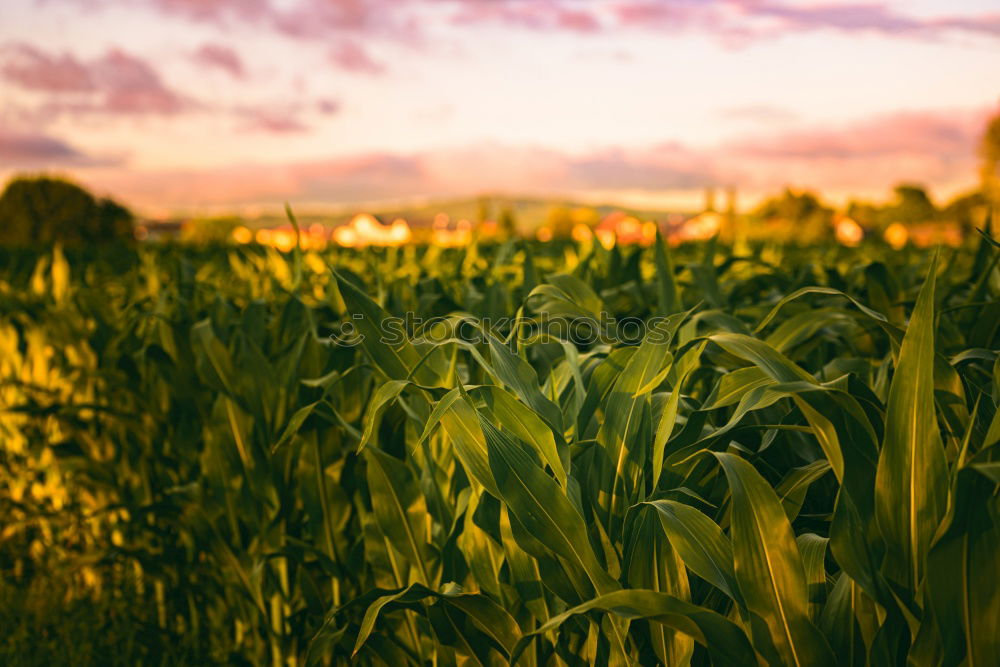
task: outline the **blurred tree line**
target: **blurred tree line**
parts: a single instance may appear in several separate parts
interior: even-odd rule
[[[936,205],[922,185],[909,183],[896,185],[889,201],[882,204],[852,199],[843,212],[868,232],[881,232],[894,223],[900,223],[908,226],[931,222],[946,222],[958,224],[965,233],[972,233],[974,228],[984,226],[990,201],[986,187],[959,195],[941,208]],[[750,217],[756,224],[765,226],[768,237],[777,238],[784,234],[801,242],[816,242],[832,236],[836,209],[824,203],[814,192],[785,189],[780,195],[767,199],[751,212]]]
[[[1000,114],[995,114],[989,122],[980,141],[979,151],[981,160],[980,187],[955,197],[941,208],[937,206],[922,185],[914,183],[901,183],[894,188],[892,200],[881,204],[852,199],[843,212],[869,232],[881,232],[894,223],[913,225],[930,222],[946,222],[958,224],[966,234],[989,224],[991,207],[995,219],[1000,213]],[[832,235],[835,209],[823,203],[814,192],[786,189],[781,194],[766,200],[750,213],[750,218],[771,237],[793,236],[800,241],[817,241]]]
[[[127,208],[110,198],[98,198],[80,186],[61,178],[46,176],[29,177],[23,176],[11,180],[0,197],[0,244],[13,245],[33,245],[60,242],[68,245],[133,239],[134,215]]]
[[[900,184],[894,190],[894,198],[885,204],[880,205],[854,200],[849,203],[845,213],[867,229],[881,230],[892,224],[897,222],[909,225],[937,221],[956,223],[967,231],[972,231],[973,227],[982,226],[987,202],[987,198],[983,190],[976,190],[958,195],[943,207],[937,207],[924,188],[917,184]]]

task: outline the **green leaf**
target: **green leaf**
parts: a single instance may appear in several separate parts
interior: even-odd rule
[[[648,413],[648,392],[652,390],[654,378],[663,377],[663,372],[668,370],[673,359],[669,346],[676,329],[684,315],[677,314],[652,328],[618,377],[604,404],[604,421],[599,428],[597,439],[604,448],[612,467],[606,483],[611,492],[609,519],[622,514],[625,506],[635,500],[640,486],[639,478],[648,453],[648,443],[637,436],[644,412]]]
[[[652,488],[657,488],[663,467],[665,448],[676,421],[681,393],[681,388],[688,377],[697,366],[707,342],[703,342],[689,349],[673,366],[676,372],[676,381],[664,406],[657,428],[653,444],[652,455]]]
[[[812,533],[808,533],[797,536],[796,540],[802,559],[808,587],[810,617],[814,622],[818,622],[821,609],[824,605],[827,597],[826,582],[826,574],[824,562],[828,543],[828,539]]]
[[[364,421],[364,429],[358,447],[359,453],[370,442],[379,423],[382,414],[389,404],[396,399],[409,383],[405,380],[390,380],[381,385],[371,399]]]
[[[731,526],[736,578],[749,610],[755,647],[766,656],[773,652],[778,659],[788,665],[834,665],[836,661],[826,640],[809,618],[807,581],[801,557],[789,522],[775,492],[750,464],[732,454],[715,453],[728,480],[732,497]]]
[[[332,271],[345,304],[352,316],[351,321],[361,339],[361,345],[377,368],[391,380],[409,380],[411,373],[416,368],[415,378],[418,383],[428,386],[441,386],[442,374],[434,370],[434,365],[430,360],[417,367],[421,360],[421,355],[411,343],[402,328],[398,318],[393,317],[337,271]]]
[[[483,418],[481,423],[489,451],[489,464],[499,491],[499,498],[509,507],[512,514],[531,534],[557,555],[580,568],[589,580],[586,585],[578,581],[578,590],[592,589],[602,594],[620,587],[599,564],[588,537],[583,518],[554,480],[532,461],[517,443]]]
[[[832,468],[826,459],[820,459],[809,464],[791,470],[775,489],[782,503],[789,521],[794,521],[798,514],[804,501],[806,493],[810,485],[828,472]]]
[[[718,588],[732,599],[742,605],[742,601],[735,575],[732,545],[717,524],[704,514],[693,507],[671,500],[658,500],[645,503],[656,509],[664,532],[688,568],[697,575]]]
[[[535,637],[557,629],[571,617],[594,610],[604,611],[626,619],[647,619],[667,626],[692,637],[707,649],[714,665],[726,665],[741,666],[756,664],[754,652],[742,631],[734,624],[714,611],[685,602],[667,594],[648,590],[632,589],[617,591],[602,595],[566,611],[520,639],[512,655],[512,664]]]
[[[674,266],[670,250],[664,242],[659,229],[657,231],[654,252],[654,265],[656,270],[658,306],[659,314],[665,317],[682,310],[680,293],[674,273]]]
[[[567,482],[567,475],[561,455],[552,431],[536,414],[510,394],[500,387],[491,386],[479,388],[491,398],[490,410],[497,421],[497,425],[504,429],[508,429],[519,439],[533,446],[543,461],[550,466],[557,479],[565,489]]]
[[[431,574],[428,569],[429,559],[424,532],[427,510],[424,498],[418,491],[412,475],[404,463],[375,448],[367,448],[364,453],[367,464],[367,476],[373,511],[378,526],[397,551],[405,557],[416,574],[416,581],[425,585],[433,583]]]
[[[562,434],[563,430],[561,411],[558,406],[541,393],[537,374],[534,368],[523,359],[511,352],[507,345],[499,341],[493,336],[486,333],[494,369],[498,378],[543,419],[548,423],[555,433]]]
[[[632,524],[626,550],[627,557],[624,567],[627,582],[630,588],[654,590],[686,601],[690,601],[690,591],[685,564],[662,530],[655,512],[642,512]],[[654,651],[661,662],[666,665],[686,664],[690,661],[694,643],[691,637],[656,622],[649,622],[649,629]]]
[[[822,610],[819,625],[834,650],[840,664],[846,667],[861,667],[867,663],[868,646],[871,641],[866,642],[858,619],[875,621],[874,604],[869,599],[866,610],[863,590],[843,571],[837,579],[827,601]]]
[[[878,462],[875,495],[876,519],[887,548],[883,568],[887,577],[914,592],[923,579],[926,555],[946,509],[947,501],[947,471],[944,451],[935,414],[934,393],[934,295],[936,260],[932,262],[901,345],[898,363],[893,376],[886,407],[885,437]]]
[[[996,482],[979,476],[970,466],[960,471],[956,479],[957,498],[950,514],[950,525],[928,554],[926,577],[935,620],[942,638],[945,664],[964,664],[970,667],[993,664],[1000,653],[1000,588],[994,585],[997,575],[1000,550],[1000,505],[997,501]]]
[[[535,310],[553,317],[585,318],[592,319],[595,323],[600,322],[604,306],[602,301],[592,288],[575,276],[568,274],[553,274],[546,278],[547,283],[534,287],[530,293],[527,300]]]
[[[379,615],[388,608],[409,606],[416,602],[430,599],[448,609],[450,613],[457,613],[453,619],[470,620],[475,626],[477,631],[487,635],[501,651],[504,658],[509,658],[517,645],[517,638],[520,634],[519,628],[508,612],[484,595],[472,593],[464,593],[453,585],[445,586],[441,593],[420,584],[413,584],[405,588],[380,595],[373,600],[367,608],[356,639],[352,656],[356,656],[371,635]],[[462,633],[464,628],[456,624],[455,629]]]

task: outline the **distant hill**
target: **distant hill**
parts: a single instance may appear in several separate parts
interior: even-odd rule
[[[596,205],[571,200],[527,198],[493,195],[437,200],[406,204],[375,205],[336,212],[317,213],[306,210],[295,210],[296,216],[302,226],[306,227],[314,223],[320,223],[328,226],[343,224],[359,213],[369,213],[378,217],[384,222],[391,222],[394,218],[403,217],[414,227],[429,226],[438,213],[444,213],[454,220],[465,219],[475,222],[485,219],[498,220],[506,210],[511,214],[518,229],[522,231],[532,231],[542,225],[554,209],[567,209],[586,208],[594,210],[601,217],[615,211],[621,211],[641,219],[664,220],[680,211],[640,209],[608,203]],[[277,226],[287,222],[283,216],[275,213],[245,221],[252,228]]]

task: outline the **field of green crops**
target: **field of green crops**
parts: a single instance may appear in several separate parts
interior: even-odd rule
[[[0,261],[0,664],[159,664],[616,665],[996,665],[1000,654],[1000,248],[979,236],[962,248],[893,250],[874,241],[858,248],[715,245],[585,248],[566,242],[290,252],[252,246],[3,251]]]

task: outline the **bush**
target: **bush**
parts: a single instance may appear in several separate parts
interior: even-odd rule
[[[80,186],[59,178],[41,176],[41,177],[17,177],[9,183],[0,198],[0,243],[14,245],[50,244],[57,241],[70,244],[132,239],[133,214],[125,207],[109,198],[98,199]]]

